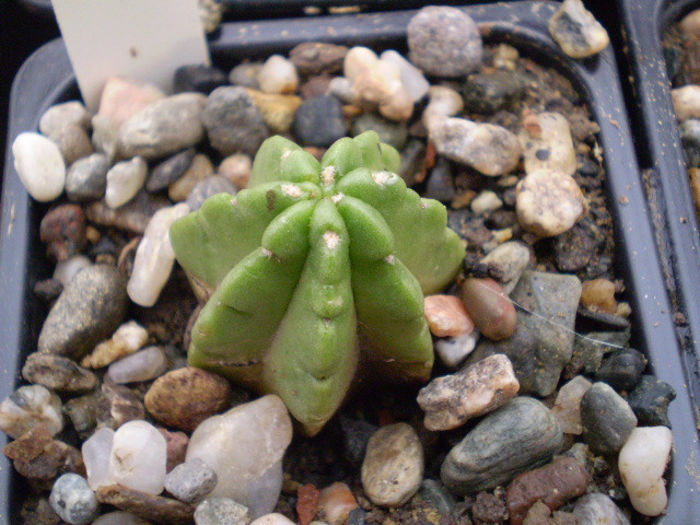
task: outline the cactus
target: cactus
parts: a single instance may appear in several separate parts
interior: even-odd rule
[[[280,395],[308,435],[316,434],[339,407],[353,379],[360,359],[373,362],[384,371],[404,378],[427,380],[433,363],[432,341],[423,313],[423,295],[441,290],[453,279],[464,256],[464,246],[458,236],[446,226],[446,209],[437,201],[420,198],[397,174],[400,155],[371,131],[353,138],[342,138],[329,148],[321,162],[292,142],[278,135],[264,141],[255,159],[249,187],[236,195],[218,194],[208,199],[200,210],[178,220],[169,230],[176,257],[198,289],[209,297],[192,330],[188,357],[191,364],[223,375],[246,386]]]

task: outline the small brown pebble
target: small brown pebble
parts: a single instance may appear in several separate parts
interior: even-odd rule
[[[144,419],[145,415],[144,406],[136,393],[127,387],[111,383],[104,383],[102,386],[102,391],[109,403],[109,408],[107,412],[98,415],[98,422],[106,424],[115,429],[128,421]]]
[[[479,492],[472,508],[472,515],[476,525],[497,524],[504,523],[508,518],[508,512],[505,504],[502,498],[487,492]]]
[[[548,506],[540,501],[537,501],[528,511],[522,525],[577,525],[578,522],[576,516],[570,513],[556,511],[552,513]]]
[[[185,461],[187,447],[189,440],[188,436],[182,431],[173,432],[161,427],[157,427],[158,431],[162,434],[166,441],[167,453],[166,472],[170,472],[175,467]]]
[[[618,306],[614,296],[615,292],[615,284],[607,279],[600,278],[582,282],[582,291],[580,303],[591,311],[599,311],[610,314],[616,314]]]
[[[470,333],[474,328],[474,324],[470,318],[464,305],[461,300],[457,297],[449,295],[430,295],[425,297],[425,307],[424,314],[432,334],[438,337],[454,337]]]
[[[47,488],[50,488],[50,483],[58,476],[67,472],[73,472],[85,476],[85,468],[80,451],[76,448],[61,441],[57,440],[51,440],[43,449],[39,455],[32,459],[27,461],[20,459],[15,460],[13,464],[16,470],[23,476],[44,485],[42,482],[48,482]]]
[[[494,340],[502,340],[511,337],[515,331],[517,324],[517,316],[514,306],[505,294],[501,286],[492,279],[468,278],[463,283],[461,293],[462,300],[468,312],[476,327],[487,337]]]
[[[299,522],[300,525],[309,525],[318,512],[318,506],[320,491],[312,484],[307,484],[299,487],[297,491],[297,497],[296,510]]]
[[[35,352],[28,356],[22,370],[22,375],[26,380],[36,384],[40,384],[50,389],[61,392],[85,392],[94,389],[97,384],[97,377],[90,371],[80,366],[71,359],[53,354]]]
[[[171,205],[167,198],[160,196],[153,196],[144,191],[140,191],[135,197],[126,204],[116,209],[111,208],[102,200],[91,203],[85,208],[85,214],[90,221],[98,225],[116,228],[138,234],[143,234],[152,215],[160,209]]]
[[[347,484],[340,482],[336,482],[321,490],[320,497],[318,502],[319,518],[323,520],[330,525],[343,525],[353,510],[359,508],[358,502]]]
[[[112,505],[124,511],[129,512],[152,522],[165,525],[184,523],[189,523],[193,522],[194,507],[174,499],[147,494],[139,491],[133,490],[118,484],[99,487],[96,492],[97,500],[101,503]]]
[[[289,56],[290,61],[294,64],[301,75],[317,75],[321,73],[335,73],[341,70],[343,66],[343,62],[348,50],[346,46],[337,45],[319,42],[306,42],[296,46],[290,51]]]
[[[48,252],[60,262],[80,252],[86,241],[86,218],[80,205],[72,204],[65,204],[56,207],[47,213],[42,220],[40,226],[40,238],[47,246]]]
[[[217,173],[225,177],[235,185],[238,190],[247,188],[252,169],[252,160],[250,156],[242,153],[235,153],[222,160],[217,169]]]
[[[13,460],[30,461],[39,456],[44,450],[47,445],[54,440],[47,424],[40,424],[21,435],[21,436],[4,447],[3,452],[7,457]]]

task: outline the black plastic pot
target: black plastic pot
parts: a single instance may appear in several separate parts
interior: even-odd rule
[[[670,468],[670,499],[667,517],[663,521],[670,524],[700,523],[700,508],[695,473],[700,472],[700,448],[697,442],[694,412],[694,396],[687,386],[690,379],[684,367],[684,355],[675,335],[671,308],[666,292],[622,96],[613,52],[609,49],[596,58],[584,61],[573,61],[564,56],[548,35],[545,24],[558,6],[553,2],[514,2],[463,8],[479,24],[485,39],[490,42],[509,42],[544,64],[555,68],[567,76],[587,100],[601,129],[599,138],[604,154],[610,205],[615,217],[617,237],[617,274],[624,278],[633,312],[633,345],[647,354],[653,374],[674,386],[678,394],[669,411],[675,440],[674,454]],[[6,179],[3,196],[0,247],[0,338],[3,362],[0,372],[0,398],[7,396],[20,381],[19,372],[24,356],[34,350],[44,314],[30,293],[34,283],[48,275],[49,267],[37,237],[38,224],[45,207],[30,200],[13,168],[8,147]],[[362,44],[377,48],[405,48],[405,30],[413,11],[257,22],[253,27],[248,23],[227,23],[210,45],[215,62],[227,68],[244,58],[262,57],[274,52],[286,52],[301,41],[320,40],[349,45]],[[78,96],[74,78],[61,41],[54,41],[38,50],[25,64],[16,78],[12,92],[8,144],[22,131],[36,129],[40,115],[52,104]],[[0,512],[5,522],[17,523],[21,483],[4,456],[0,465]]]

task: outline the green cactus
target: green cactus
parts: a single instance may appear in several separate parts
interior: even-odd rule
[[[340,139],[328,149],[321,162],[292,142],[277,135],[264,141],[255,159],[249,187],[236,195],[218,194],[207,200],[200,210],[177,221],[169,231],[176,257],[200,292],[209,297],[192,330],[188,359],[192,365],[211,370],[257,390],[278,393],[309,435],[318,432],[339,407],[353,379],[360,357],[384,367],[386,371],[406,378],[427,380],[434,360],[431,338],[423,313],[423,295],[441,290],[453,279],[464,256],[464,246],[456,234],[446,226],[446,209],[437,201],[420,198],[397,174],[400,155],[371,131],[353,138]]]

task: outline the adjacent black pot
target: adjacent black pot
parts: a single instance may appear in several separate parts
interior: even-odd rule
[[[555,2],[514,2],[510,3],[465,7],[465,11],[478,22],[487,41],[505,41],[567,76],[587,100],[601,129],[600,142],[603,148],[610,206],[616,221],[618,275],[624,278],[633,312],[633,344],[648,356],[653,374],[676,389],[678,397],[670,406],[669,414],[675,439],[674,452],[669,474],[670,503],[665,522],[671,524],[700,523],[700,501],[695,473],[700,472],[700,448],[697,441],[694,412],[695,397],[687,385],[692,381],[684,366],[686,356],[677,339],[638,167],[613,54],[610,48],[594,59],[573,61],[563,55],[547,34],[546,23],[557,7]],[[46,207],[31,200],[18,179],[8,146],[3,193],[0,250],[0,346],[3,365],[0,369],[0,400],[10,394],[21,380],[19,373],[24,357],[35,349],[37,338],[45,313],[32,296],[33,283],[49,275],[50,269],[37,233],[39,221]],[[404,48],[406,25],[414,12],[403,11],[385,13],[268,21],[254,24],[228,23],[210,44],[214,61],[227,68],[244,58],[263,57],[273,52],[285,52],[302,41],[321,40],[350,45],[361,44],[377,48]],[[62,41],[53,41],[38,50],[24,65],[16,77],[11,98],[8,144],[22,131],[36,129],[40,116],[50,105],[79,96]],[[4,456],[0,460],[0,521],[17,524],[22,483]]]

